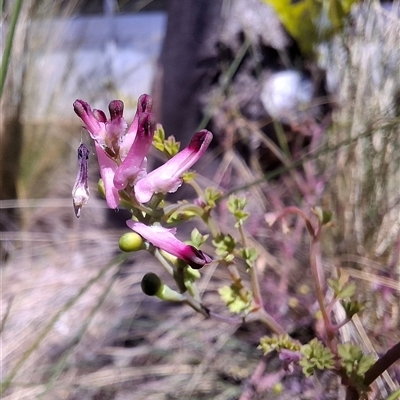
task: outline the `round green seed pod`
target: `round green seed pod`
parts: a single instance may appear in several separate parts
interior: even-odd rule
[[[149,296],[155,296],[159,292],[163,285],[163,284],[160,278],[154,273],[148,273],[143,276],[141,283],[141,286],[143,293]]]
[[[120,237],[119,242],[119,247],[122,251],[127,252],[140,251],[143,247],[143,238],[138,234],[134,232],[127,232]]]

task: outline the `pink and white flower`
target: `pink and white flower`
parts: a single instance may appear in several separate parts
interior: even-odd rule
[[[92,110],[89,104],[82,100],[75,100],[74,105],[74,112],[82,119],[85,127],[94,141],[97,156],[100,168],[100,173],[104,183],[106,199],[108,206],[113,209],[117,208],[119,204],[119,197],[118,190],[123,189],[129,184],[146,175],[146,161],[145,157],[151,144],[155,129],[154,117],[150,113],[152,106],[152,98],[148,95],[141,95],[138,101],[137,112],[131,125],[127,131],[127,125],[123,117],[124,103],[119,100],[112,101],[109,106],[110,116],[109,121],[104,112],[96,109]],[[117,174],[116,182],[114,183],[115,174]]]
[[[208,255],[200,250],[196,249],[195,247],[184,243],[175,237],[176,232],[176,228],[170,229],[155,225],[151,226],[148,226],[140,222],[136,222],[132,220],[127,220],[127,226],[140,235],[146,240],[156,247],[157,247],[175,256],[184,261],[194,269],[199,269],[213,261],[212,258]]]
[[[146,170],[147,162],[146,156],[151,146],[156,129],[155,117],[151,114],[152,104],[152,97],[145,94],[139,97],[136,114],[129,129],[123,116],[124,104],[119,100],[112,101],[109,106],[110,120],[102,110],[92,110],[89,104],[82,100],[75,100],[74,105],[74,110],[84,123],[85,127],[94,141],[102,179],[104,183],[106,199],[108,206],[113,209],[118,207],[120,200],[120,191],[132,185],[137,200],[141,203],[147,203],[154,194],[160,193],[165,194],[175,192],[182,184],[182,175],[200,159],[207,149],[213,137],[211,132],[204,130],[196,133],[187,147],[169,160],[163,165],[148,174]]]
[[[144,203],[148,202],[154,193],[163,193],[163,194],[175,192],[182,184],[182,174],[194,165],[203,155],[207,149],[213,137],[212,133],[207,130],[202,130],[194,135],[188,147],[177,154],[160,167],[154,170],[138,181],[134,188],[136,197],[139,202]]]

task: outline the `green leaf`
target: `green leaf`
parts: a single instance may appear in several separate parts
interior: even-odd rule
[[[191,233],[191,237],[190,244],[197,248],[201,248],[199,247],[206,242],[209,236],[208,234],[204,235],[203,235],[199,232],[197,228],[194,228]]]
[[[165,140],[165,132],[161,124],[157,124],[156,132],[155,133],[152,144],[155,148],[163,153],[169,159],[178,153],[180,148],[180,142],[176,142],[176,141],[174,136],[170,136]]]
[[[334,368],[334,357],[330,350],[321,343],[318,339],[315,338],[308,343],[302,346],[301,351],[304,355],[299,364],[303,367],[303,372],[306,376],[310,376],[314,373],[316,369],[322,370]]]
[[[264,336],[260,340],[260,344],[258,348],[262,349],[265,355],[275,350],[279,352],[280,350],[285,349],[292,351],[300,351],[301,345],[296,341],[291,338],[287,333],[283,335]]]
[[[338,353],[341,359],[342,366],[343,366],[349,378],[360,383],[363,381],[364,375],[368,370],[375,362],[374,356],[369,355],[365,355],[362,351],[360,347],[351,343],[338,344]]]
[[[230,213],[234,216],[237,222],[236,221],[235,227],[237,228],[240,226],[242,226],[249,216],[249,213],[244,211],[244,209],[247,204],[247,199],[244,197],[237,197],[236,195],[232,195],[229,197],[228,204],[228,209]]]
[[[356,314],[361,311],[365,308],[364,304],[360,302],[353,300],[355,301],[344,301],[344,299],[341,303],[346,313],[346,316],[350,319]]]
[[[173,136],[169,136],[167,140],[164,140],[164,154],[168,157],[166,158],[171,158],[176,155],[179,151],[180,147],[180,142],[176,142],[175,137]]]
[[[343,288],[340,291],[337,295],[338,298],[348,298],[353,296],[355,292],[356,286],[353,282],[347,285]]]
[[[258,256],[257,250],[254,248],[243,248],[240,252],[241,255],[244,260],[245,261],[248,268],[253,268],[255,262]]]
[[[233,313],[241,313],[250,311],[252,300],[251,292],[247,291],[244,299],[240,294],[240,290],[243,286],[238,287],[234,284],[222,287],[218,291],[221,298],[225,303],[229,309]]]
[[[222,197],[223,193],[221,190],[211,187],[209,187],[205,189],[205,199],[206,203],[210,208],[214,208],[216,205],[216,201]]]
[[[227,234],[220,234],[217,238],[212,241],[212,243],[215,247],[216,251],[215,249],[216,254],[228,261],[226,257],[230,255],[230,260],[231,262],[234,256],[233,252],[236,246],[236,242],[235,240],[231,235]]]

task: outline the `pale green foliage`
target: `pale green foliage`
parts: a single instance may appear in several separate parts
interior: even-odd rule
[[[191,239],[189,243],[190,244],[197,248],[200,248],[202,244],[204,244],[207,240],[209,236],[208,234],[204,235],[203,235],[199,232],[197,228],[194,228],[191,233]]]
[[[364,304],[355,300],[350,301],[343,300],[341,303],[346,313],[347,318],[351,319],[354,315],[361,311],[365,308]]]
[[[304,357],[300,360],[299,364],[303,367],[302,370],[305,376],[310,376],[315,373],[317,369],[321,370],[330,369],[334,369],[334,360],[332,352],[319,341],[319,340],[315,338],[308,343],[302,346],[300,351],[303,353]]]
[[[228,209],[231,214],[235,217],[236,221],[235,227],[237,228],[241,226],[242,226],[249,216],[249,213],[245,212],[244,209],[247,204],[247,199],[243,197],[238,197],[232,194],[229,198],[228,205]]]
[[[214,208],[216,205],[216,201],[221,198],[223,194],[222,191],[219,190],[215,188],[209,187],[205,189],[205,201],[206,203],[210,208]]]
[[[195,171],[186,171],[182,176],[183,181],[184,183],[188,183],[195,179],[196,175],[197,175]]]
[[[331,288],[333,289],[335,297],[339,299],[348,298],[352,297],[354,295],[356,287],[354,283],[348,283],[349,277],[348,273],[342,272],[341,272],[338,279],[328,279],[328,283]]]
[[[216,251],[215,249],[216,254],[228,262],[232,262],[234,258],[234,254],[233,253],[235,249],[236,243],[235,239],[229,234],[220,234],[217,238],[212,241],[212,243],[215,247]]]
[[[323,210],[319,207],[313,207],[311,211],[312,211],[314,215],[318,218],[321,225],[326,225],[330,223],[332,221],[333,217],[333,213],[330,211]]]
[[[264,336],[260,340],[260,344],[258,348],[263,350],[264,354],[265,355],[273,351],[277,351],[278,352],[282,349],[286,349],[292,351],[300,351],[301,346],[298,342],[294,340],[287,334],[283,335]]]
[[[350,343],[338,344],[338,352],[341,359],[341,363],[344,368],[346,372],[347,376],[353,380],[361,383],[364,377],[364,375],[368,370],[375,362],[374,356],[369,355],[365,355],[359,346]]]
[[[195,282],[197,280],[201,278],[201,274],[199,270],[196,270],[189,266],[186,266],[184,269],[183,273],[184,277],[184,282],[186,287],[191,284]]]
[[[157,124],[156,132],[155,132],[152,145],[157,149],[162,152],[164,151],[165,132],[161,124]]]
[[[230,312],[235,313],[240,313],[249,312],[251,307],[252,301],[252,296],[248,289],[243,297],[243,286],[239,285],[232,284],[229,286],[225,286],[219,289],[218,292],[221,298],[225,303],[230,311]]]
[[[201,208],[196,205],[194,205],[185,200],[179,202],[172,207],[166,215],[166,222],[176,224],[181,222],[186,221],[196,216],[201,218],[203,211]]]
[[[247,268],[251,268],[254,266],[254,262],[255,262],[258,256],[258,254],[255,248],[244,248],[239,252],[246,263]]]
[[[179,152],[180,146],[180,142],[176,142],[175,137],[170,135],[166,140],[165,137],[165,132],[161,124],[157,124],[157,128],[153,140],[153,146],[158,150],[162,152],[168,159],[171,158]]]

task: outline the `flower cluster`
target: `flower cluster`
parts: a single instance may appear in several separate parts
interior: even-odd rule
[[[152,97],[144,93],[139,99],[135,116],[129,128],[123,116],[124,104],[119,100],[112,101],[109,105],[110,118],[108,119],[103,111],[90,108],[89,104],[82,100],[76,100],[73,105],[75,113],[80,117],[94,142],[102,180],[104,184],[105,195],[108,207],[112,209],[118,208],[122,199],[131,199],[133,204],[148,204],[155,193],[163,195],[174,192],[182,185],[182,175],[200,159],[207,149],[213,137],[212,133],[207,130],[203,130],[195,133],[189,145],[171,158],[166,163],[149,173],[147,171],[147,155],[152,144],[157,126],[152,110]],[[176,239],[173,231],[158,225],[150,226],[130,220],[128,226],[142,236],[150,243],[182,259],[194,268],[198,268],[211,261],[210,257],[193,247],[185,244]],[[74,202],[80,207],[84,202],[74,197]],[[75,186],[88,184],[81,179]],[[78,190],[74,187],[73,197]]]
[[[100,172],[105,188],[106,201],[110,208],[116,209],[120,201],[118,190],[125,189],[128,183],[132,184],[138,179],[144,176],[146,165],[146,155],[149,149],[154,135],[155,125],[154,116],[150,113],[152,104],[151,98],[144,94],[139,100],[136,115],[129,129],[123,117],[123,101],[115,100],[109,104],[110,117],[109,121],[102,110],[92,110],[88,103],[82,100],[75,100],[74,105],[74,111],[82,120],[94,143],[100,168]]]

